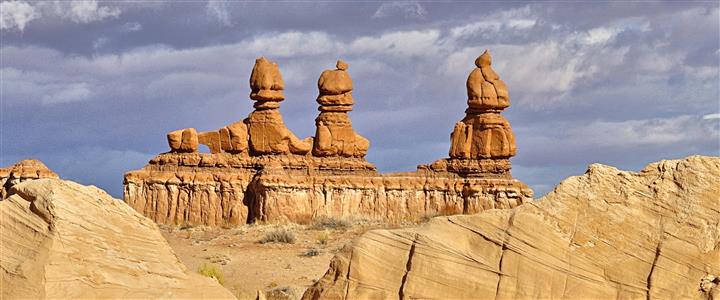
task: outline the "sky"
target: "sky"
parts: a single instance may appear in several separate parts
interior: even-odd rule
[[[448,156],[449,136],[455,123],[463,118],[467,98],[465,82],[475,59],[487,48],[492,52],[494,69],[509,87],[511,106],[503,112],[516,136],[518,152],[512,159],[512,175],[531,186],[537,196],[545,194],[565,177],[583,174],[589,164],[602,163],[628,170],[639,170],[651,162],[697,154],[720,156],[720,5],[718,1],[625,2],[413,1],[394,2],[354,1],[1,1],[0,5],[0,167],[28,158],[40,159],[63,178],[103,188],[115,197],[122,198],[123,173],[143,167],[154,155],[168,151],[166,132],[191,126],[201,131],[214,130],[247,117],[252,110],[248,80],[256,57],[264,56],[279,63],[286,87],[281,109],[287,127],[301,138],[315,134],[317,80],[322,70],[333,69],[338,58],[347,61],[354,84],[355,109],[350,114],[355,130],[372,142],[367,158],[383,172],[406,171]]]

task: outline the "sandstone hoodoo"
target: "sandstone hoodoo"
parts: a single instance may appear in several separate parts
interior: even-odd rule
[[[347,112],[351,111],[354,103],[352,95],[352,81],[347,71],[348,65],[340,59],[336,65],[337,70],[327,70],[323,72],[318,82],[319,95],[317,101],[320,105],[320,114],[315,121],[317,129],[313,147],[313,155],[320,157],[334,156],[355,157],[365,157],[370,145],[369,141],[355,132]]]
[[[450,159],[441,160],[434,163],[429,167],[435,170],[443,170],[460,173],[467,175],[480,174],[484,176],[491,174],[509,178],[510,165],[509,158],[516,154],[515,140],[509,122],[499,113],[504,109],[510,106],[509,94],[505,84],[491,67],[491,56],[487,50],[475,60],[476,67],[470,74],[466,82],[468,96],[466,114],[465,118],[456,124],[452,133],[449,155]]]
[[[250,98],[256,101],[254,105],[255,111],[246,119],[250,140],[250,150],[252,155],[283,154],[296,154],[303,155],[309,152],[312,146],[312,138],[300,140],[286,128],[282,117],[278,109],[280,101],[284,100],[283,92],[284,84],[277,64],[264,58],[257,59],[250,78],[250,86],[252,90]]]
[[[0,267],[0,299],[106,299],[111,298],[154,299],[158,298],[211,299],[234,299],[233,295],[213,279],[200,276],[184,266],[162,236],[156,224],[132,209],[122,201],[111,197],[100,189],[57,179],[44,178],[18,183],[11,188],[8,198],[0,202]]]
[[[720,175],[720,157],[693,156],[682,160],[663,161],[649,165],[639,172],[629,172],[598,164],[591,165],[584,175],[567,178],[545,197],[512,210],[496,210],[470,216],[439,217],[418,228],[395,230],[376,230],[366,233],[334,258],[327,273],[302,298],[307,300],[326,299],[718,299],[720,292],[717,279],[720,274]]]
[[[254,110],[249,117],[215,131],[198,133],[192,127],[168,133],[168,141],[171,151],[154,157],[143,169],[125,174],[125,200],[135,209],[159,223],[174,224],[201,224],[215,226],[260,221],[306,222],[321,216],[350,216],[394,220],[413,220],[429,215],[470,214],[493,208],[511,208],[530,200],[533,193],[526,185],[511,177],[509,157],[515,154],[514,138],[506,121],[498,112],[509,104],[506,88],[489,66],[489,54],[485,54],[468,80],[469,108],[460,131],[453,132],[450,158],[427,165],[419,165],[417,172],[381,174],[364,158],[371,143],[354,130],[348,114],[355,103],[352,95],[353,85],[346,63],[339,59],[335,70],[324,70],[318,81],[320,113],[315,122],[317,136],[300,140],[285,126],[278,105],[286,98],[283,94],[284,84],[278,65],[264,58],[258,58],[250,76],[251,99],[255,101]],[[469,145],[467,153],[456,149],[455,144],[462,134],[467,137],[459,143]],[[199,153],[198,144],[208,145],[211,153]],[[488,84],[494,87],[493,94],[482,89]],[[478,76],[487,76],[487,80],[482,82]]]

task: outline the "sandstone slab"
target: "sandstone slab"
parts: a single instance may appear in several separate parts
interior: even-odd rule
[[[491,210],[480,214],[436,218],[426,225],[415,229],[370,231],[334,258],[326,275],[305,293],[304,299],[614,299],[717,299],[720,294],[717,280],[720,270],[720,157],[693,156],[682,160],[663,161],[651,164],[639,172],[630,172],[599,164],[591,165],[585,175],[567,178],[545,197],[510,210]]]
[[[27,298],[32,299],[77,299],[130,298],[139,299],[152,298],[235,299],[232,295],[212,279],[201,276],[187,269],[179,260],[162,236],[154,222],[144,217],[120,200],[114,199],[100,189],[57,179],[38,179],[17,184],[11,190],[9,197],[0,203],[0,266],[3,271],[0,275],[0,298],[7,299]]]

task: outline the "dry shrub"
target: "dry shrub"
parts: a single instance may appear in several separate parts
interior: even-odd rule
[[[294,244],[296,240],[296,237],[294,232],[284,227],[280,227],[266,233],[264,237],[259,241],[262,244],[269,243],[273,242],[280,243]]]
[[[217,280],[221,285],[225,285],[225,277],[224,275],[218,266],[212,264],[208,264],[206,263],[204,264],[198,268],[198,273],[206,277],[213,278]]]
[[[313,228],[316,229],[326,229],[341,230],[345,230],[353,225],[350,220],[343,218],[338,218],[325,216],[321,216],[314,221]]]

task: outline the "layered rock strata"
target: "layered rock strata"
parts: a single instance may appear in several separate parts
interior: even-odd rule
[[[11,187],[25,181],[44,178],[59,178],[59,176],[48,168],[45,164],[40,161],[32,159],[20,161],[13,165],[5,168],[0,168],[0,200],[5,199]]]
[[[170,154],[157,155],[144,169],[127,173],[125,177],[125,200],[135,209],[159,223],[168,224],[201,224],[215,226],[259,221],[278,222],[307,222],[320,216],[340,217],[350,216],[390,220],[415,220],[429,215],[470,214],[493,208],[511,208],[532,199],[532,192],[527,186],[516,180],[489,178],[464,178],[459,176],[441,175],[428,171],[388,174],[378,174],[373,165],[356,158],[286,156],[240,157],[227,154]]]
[[[682,160],[663,161],[649,165],[639,172],[629,172],[598,164],[591,165],[584,175],[566,179],[545,197],[512,210],[494,210],[471,216],[438,217],[420,228],[397,230],[379,230],[368,232],[334,258],[327,273],[304,294],[304,299],[638,299],[718,299],[720,292],[717,279],[720,274],[720,173],[720,157],[693,156]]]
[[[0,267],[4,270],[0,274],[0,298],[7,299],[154,299],[158,298],[211,299],[234,299],[233,295],[222,287],[213,279],[201,276],[189,270],[183,265],[162,236],[155,223],[139,214],[121,200],[114,199],[99,189],[57,179],[39,179],[20,183],[12,187],[8,198],[0,202]]]
[[[263,58],[258,58],[250,79],[251,99],[256,100],[254,112],[246,119],[210,133],[197,133],[192,128],[171,132],[167,138],[172,152],[157,156],[143,169],[127,173],[125,177],[125,200],[135,209],[159,223],[174,224],[202,224],[214,226],[239,224],[258,221],[279,222],[307,222],[320,216],[339,217],[349,216],[382,219],[390,221],[415,220],[429,215],[470,214],[493,208],[511,208],[531,200],[532,192],[527,186],[511,177],[508,156],[461,158],[454,157],[418,167],[417,172],[378,174],[375,167],[364,159],[370,142],[355,132],[348,114],[354,103],[352,95],[353,85],[345,63],[339,59],[335,70],[324,70],[318,81],[320,113],[316,120],[316,137],[299,140],[285,126],[278,110],[284,84],[277,65]],[[197,153],[197,143],[209,145],[211,154]],[[514,148],[514,139],[504,141]],[[476,142],[487,137],[479,133]],[[490,136],[489,144],[496,140]]]

